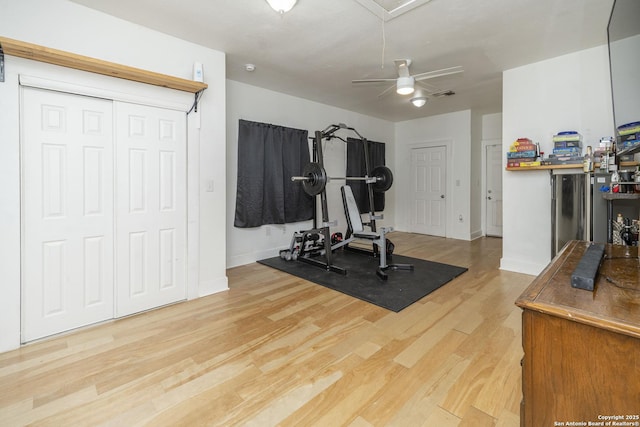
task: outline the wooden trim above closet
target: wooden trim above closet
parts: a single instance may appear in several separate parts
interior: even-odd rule
[[[5,54],[66,67],[114,77],[173,89],[192,93],[196,93],[207,88],[208,84],[153,72],[102,60],[46,47],[3,37],[0,37],[0,45]]]

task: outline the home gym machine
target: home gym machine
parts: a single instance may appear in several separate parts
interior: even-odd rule
[[[360,238],[363,236],[353,235],[353,230],[349,227],[344,239],[340,238],[339,233],[332,236],[329,227],[337,225],[336,221],[330,223],[327,204],[326,185],[331,180],[349,180],[364,181],[367,185],[369,205],[369,220],[367,224],[371,229],[369,236],[377,234],[375,220],[383,217],[375,215],[373,192],[385,192],[390,188],[393,182],[393,176],[390,170],[384,166],[378,166],[372,170],[370,165],[369,152],[367,140],[354,129],[340,123],[331,125],[322,131],[316,131],[312,141],[313,162],[305,166],[302,176],[293,176],[290,180],[301,182],[305,192],[314,197],[313,216],[313,229],[294,233],[289,249],[279,252],[282,258],[288,260],[298,260],[342,274],[346,274],[346,270],[332,263],[332,252],[342,247],[348,248],[348,244],[356,237]],[[323,161],[322,140],[336,138],[347,141],[333,134],[340,129],[346,129],[354,132],[363,143],[366,173],[364,177],[329,177],[325,170]],[[382,279],[386,279],[386,275],[383,270],[399,266],[386,265],[387,245],[384,235],[387,231],[393,231],[391,227],[381,230],[382,238],[374,240],[373,251],[376,256],[379,242],[384,242],[385,247],[381,248],[379,275]],[[319,228],[317,219],[317,196],[320,196],[322,221]],[[324,261],[319,260],[317,255],[324,256]]]

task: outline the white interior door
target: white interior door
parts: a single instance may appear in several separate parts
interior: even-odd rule
[[[116,315],[122,316],[181,300],[186,297],[186,114],[182,112],[146,106],[116,102],[116,129],[117,195],[117,290]]]
[[[486,179],[486,193],[485,197],[486,201],[485,225],[486,235],[493,236],[502,237],[502,227],[503,223],[502,210],[502,149],[501,144],[486,145],[486,163],[485,167]]]
[[[23,239],[22,256],[22,342],[28,341],[81,326],[112,318],[114,289],[113,270],[113,192],[112,101],[24,87],[21,118]]]
[[[411,162],[412,194],[411,219],[410,223],[412,232],[444,237],[446,236],[446,146],[427,147],[411,149]]]

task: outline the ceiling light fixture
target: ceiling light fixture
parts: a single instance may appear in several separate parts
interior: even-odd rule
[[[411,100],[410,100],[413,105],[417,107],[421,107],[425,105],[427,101],[427,98],[423,96],[418,96],[411,98]]]
[[[293,8],[297,1],[298,0],[267,0],[267,1],[272,8],[277,12],[281,14],[283,14],[289,11]]]
[[[405,77],[397,77],[397,93],[402,95],[406,95],[410,94],[414,92],[414,77],[410,76]]]

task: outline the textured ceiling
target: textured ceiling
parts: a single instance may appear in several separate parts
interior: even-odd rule
[[[279,15],[263,0],[73,0],[73,1],[135,23],[227,53],[227,78],[392,121],[399,121],[472,108],[487,113],[501,111],[502,89],[502,71],[508,69],[606,43],[606,27],[614,0],[432,0],[424,2],[407,12],[385,20],[363,5],[365,1],[382,3],[386,9],[403,2],[380,0],[302,0],[287,14]],[[393,59],[413,59],[410,71],[414,74],[459,65],[465,69],[464,73],[428,80],[435,88],[455,90],[455,96],[430,99],[422,109],[411,105],[408,96],[401,96],[392,91],[381,99],[377,96],[390,85],[352,85],[352,79],[396,77]],[[246,63],[256,64],[256,70],[250,74],[243,68]]]

